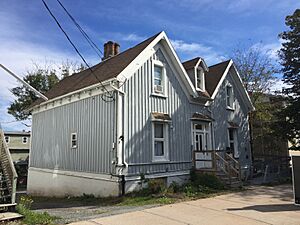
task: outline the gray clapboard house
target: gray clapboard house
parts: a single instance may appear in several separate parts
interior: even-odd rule
[[[197,58],[181,63],[165,32],[161,32],[120,54],[118,43],[108,42],[104,45],[104,60],[92,68],[93,72],[86,70],[63,79],[45,95],[50,99],[45,102],[37,100],[32,107],[32,133],[28,185],[28,193],[39,195],[53,195],[57,196],[91,194],[105,196],[112,195],[116,196],[139,188],[141,177],[163,179],[169,184],[174,181],[181,182],[188,177],[192,167],[209,171],[218,168],[226,172],[225,164],[228,157],[246,169],[251,165],[251,154],[249,140],[248,112],[254,109],[231,59],[208,68],[203,58]],[[240,172],[237,167],[232,170]]]

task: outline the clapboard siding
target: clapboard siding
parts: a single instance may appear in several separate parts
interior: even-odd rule
[[[106,102],[102,100],[100,95],[72,103],[34,114],[32,124],[32,140],[30,158],[30,167],[44,168],[51,169],[86,172],[99,173],[112,173],[112,168],[111,164],[112,158],[112,150],[115,134],[115,102]],[[71,132],[77,132],[78,138],[78,147],[75,149],[71,149]]]

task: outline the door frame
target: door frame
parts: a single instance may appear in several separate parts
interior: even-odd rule
[[[191,124],[191,138],[192,144],[191,142],[192,147],[192,151],[196,150],[195,149],[195,134],[198,132],[203,134],[203,139],[204,151],[207,150],[211,150],[212,148],[212,137],[211,133],[212,123],[209,121],[192,121]],[[201,126],[205,129],[195,129],[195,125],[203,125]]]

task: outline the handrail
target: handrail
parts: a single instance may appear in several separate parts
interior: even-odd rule
[[[223,162],[224,166],[225,167],[221,167],[217,162],[216,165],[219,165],[219,169],[221,169],[227,176],[228,174],[228,172],[226,168],[228,168],[228,162],[216,152],[215,151],[216,161],[219,160],[221,160]]]
[[[5,141],[4,133],[1,127],[0,128],[0,151],[1,163],[3,171],[5,175],[8,179],[8,185],[9,191],[11,195],[11,203],[13,203],[14,205],[16,198],[16,192],[17,178],[18,176],[15,169],[9,150],[7,145]]]
[[[226,156],[230,158],[231,160],[237,164],[239,164],[239,162],[230,155],[231,154],[226,153]]]

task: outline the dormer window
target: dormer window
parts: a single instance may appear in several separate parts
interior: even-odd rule
[[[197,69],[196,70],[196,80],[195,78],[196,86],[196,90],[203,91],[205,90],[204,72],[204,71],[201,67]]]
[[[157,95],[164,95],[165,90],[165,68],[162,62],[158,61],[154,61],[153,66],[153,93]]]

